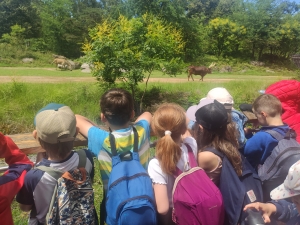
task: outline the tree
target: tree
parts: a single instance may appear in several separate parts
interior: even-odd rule
[[[131,90],[133,96],[136,102],[138,98],[135,93],[137,89],[138,83],[143,82],[145,72],[147,75],[146,86],[144,92],[146,91],[148,81],[154,69],[160,68],[164,68],[166,72],[171,75],[175,75],[181,68],[182,62],[181,58],[184,47],[181,32],[169,24],[149,14],[146,14],[139,18],[128,19],[121,15],[117,21],[109,22],[108,19],[90,31],[91,42],[84,45],[83,48],[86,55],[86,59],[94,65],[94,76],[96,76],[99,82],[109,87],[114,86],[118,80],[123,83],[127,88]],[[140,110],[142,107],[143,95],[140,99]]]
[[[240,41],[245,34],[246,34],[246,30],[244,26],[240,26],[233,22],[228,19],[217,18],[212,20],[209,23],[209,32],[210,36],[212,39],[211,45],[213,49],[215,49],[217,56],[219,56],[226,50],[230,52],[231,51],[236,50]]]
[[[22,48],[22,46],[24,43],[24,34],[26,30],[27,29],[23,28],[19,25],[13,25],[15,26],[11,26],[11,32],[8,34],[4,34],[2,35],[2,39],[1,41],[5,42],[12,45],[17,46]]]

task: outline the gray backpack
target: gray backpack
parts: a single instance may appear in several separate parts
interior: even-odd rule
[[[294,130],[290,129],[284,136],[278,132],[274,130],[270,130],[264,131],[268,133],[273,137],[278,140],[278,144],[273,150],[270,156],[265,160],[264,164],[258,167],[258,174],[263,184],[263,190],[264,202],[271,200],[270,197],[270,193],[273,189],[277,187],[283,183],[288,173],[290,167],[296,162],[300,159],[300,144],[295,140],[296,134]]]

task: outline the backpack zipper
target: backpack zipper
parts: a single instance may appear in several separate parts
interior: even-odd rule
[[[272,172],[271,171],[275,166],[280,157],[287,152],[293,150],[299,150],[299,147],[291,147],[287,149],[279,154],[276,158],[271,166],[267,172],[268,173]]]
[[[113,187],[117,185],[119,183],[125,180],[130,180],[140,176],[144,176],[149,177],[149,175],[147,173],[143,172],[142,173],[138,173],[132,176],[128,177],[122,177],[113,182],[109,187],[109,190]]]
[[[122,207],[127,203],[134,200],[144,198],[142,199],[146,199],[151,202],[152,206],[154,206],[155,205],[153,201],[149,196],[145,195],[140,195],[142,196],[138,196],[131,198],[130,198],[120,203],[118,207],[116,213],[116,217],[118,221],[119,217],[118,216],[120,212]]]

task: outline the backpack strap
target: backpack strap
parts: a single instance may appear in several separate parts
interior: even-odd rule
[[[268,133],[278,141],[279,141],[285,138],[286,137],[277,131],[275,130],[267,130],[264,132]]]
[[[188,154],[189,162],[191,168],[199,166],[198,165],[198,164],[195,157],[193,152],[190,146],[186,143],[184,143],[188,150]],[[182,171],[177,167],[176,166],[176,171],[172,174],[176,177],[175,178],[179,176],[183,171]]]
[[[199,166],[198,165],[198,164],[196,160],[193,152],[190,146],[186,143],[184,143],[188,150],[189,163],[191,168]]]
[[[39,166],[35,168],[38,169],[47,173],[51,176],[57,180],[63,175],[63,172],[55,169],[51,167],[43,166]]]
[[[113,134],[112,133],[111,131],[109,135],[109,140],[110,142],[112,155],[114,156],[118,155],[116,148],[115,138]],[[138,152],[138,136],[136,128],[133,125],[132,127],[134,135],[134,141],[133,152]],[[121,157],[129,153],[127,152],[123,152],[125,153],[121,153],[120,156]]]
[[[225,154],[211,146],[207,147],[203,150],[205,151],[208,151],[213,153],[218,156],[222,159],[224,158]]]
[[[84,149],[79,149],[81,150],[76,151],[79,157],[78,169],[79,168],[85,168],[86,164],[86,153]]]

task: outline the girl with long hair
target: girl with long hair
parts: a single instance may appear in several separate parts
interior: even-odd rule
[[[156,151],[155,158],[150,161],[148,168],[148,172],[152,180],[157,207],[159,224],[172,224],[171,215],[171,209],[173,205],[172,200],[172,190],[175,180],[174,174],[177,166],[182,172],[190,169],[188,157],[188,150],[186,144],[190,146],[196,158],[197,155],[197,147],[196,140],[192,137],[187,129],[187,120],[185,112],[181,106],[174,104],[162,104],[156,111],[153,116],[151,123],[151,128],[155,135],[159,138],[156,145]]]
[[[242,176],[242,159],[238,149],[238,133],[235,124],[231,121],[225,108],[222,104],[215,100],[209,99],[201,100],[195,111],[196,122],[193,127],[192,135],[196,139],[198,146],[198,163],[200,167],[204,169],[213,182],[218,186],[219,184],[220,175],[222,168],[222,159],[215,154],[207,150],[207,149],[211,147],[221,152],[226,155],[238,176]]]

